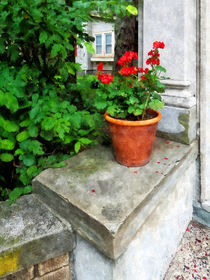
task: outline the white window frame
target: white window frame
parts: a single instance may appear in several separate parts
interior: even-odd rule
[[[93,58],[113,58],[114,56],[114,50],[115,42],[114,31],[104,31],[106,32],[101,32],[93,33],[93,37],[96,38],[96,35],[102,35],[102,52],[101,54],[97,54],[95,53],[93,56]],[[111,34],[112,36],[112,52],[109,54],[106,53],[106,44],[105,37],[106,39],[106,34]],[[93,44],[93,46],[96,52],[96,41],[96,39]]]

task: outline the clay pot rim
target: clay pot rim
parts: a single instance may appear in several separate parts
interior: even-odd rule
[[[112,117],[105,112],[104,116],[107,121],[111,123],[123,126],[143,126],[152,125],[160,121],[161,117],[161,113],[155,110],[149,109],[149,110],[154,112],[158,115],[157,116],[153,118],[148,120],[132,121],[117,119]]]

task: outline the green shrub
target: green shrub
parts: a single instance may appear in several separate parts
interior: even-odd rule
[[[97,127],[100,123],[100,115],[93,110],[89,110],[88,101],[84,102],[79,90],[74,90],[74,73],[80,69],[80,65],[74,62],[74,44],[89,40],[88,34],[83,41],[84,34],[81,13],[76,7],[66,6],[65,1],[50,0],[46,1],[40,0],[1,0],[0,5],[0,201],[9,198],[11,204],[18,196],[31,192],[31,180],[45,168],[50,167],[59,167],[64,165],[63,160],[87,146],[95,144],[97,135]]]

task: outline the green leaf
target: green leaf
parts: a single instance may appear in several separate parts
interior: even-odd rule
[[[28,132],[29,131],[24,130],[26,131],[23,131],[17,134],[16,138],[18,142],[21,142],[29,138],[30,136]]]
[[[114,116],[116,111],[116,106],[110,106],[107,108],[107,112],[110,116]]]
[[[96,108],[99,110],[105,109],[107,105],[107,101],[103,99],[97,98],[96,96],[95,102],[96,103],[94,103]]]
[[[19,130],[19,126],[14,122],[12,121],[8,121],[6,120],[4,125],[4,129],[9,132],[17,132]]]
[[[62,45],[58,44],[54,44],[56,45],[53,45],[51,53],[51,58],[52,58],[56,56],[57,56],[57,55],[60,51],[62,47]]]
[[[41,131],[40,136],[44,139],[48,141],[51,141],[53,139],[54,135],[53,131]]]
[[[66,62],[65,65],[69,74],[75,75],[75,72],[73,68],[72,67],[70,62]]]
[[[0,106],[3,106],[4,105],[13,113],[17,111],[19,107],[17,99],[12,93],[4,93],[4,92],[0,90]]]
[[[135,16],[138,15],[138,11],[136,7],[132,5],[128,5],[126,8],[127,11],[131,14]]]
[[[38,135],[38,127],[34,125],[30,125],[28,128],[28,132],[31,137],[37,137]]]
[[[61,162],[59,163],[55,163],[51,166],[49,167],[54,168],[58,168],[66,166],[66,163],[65,162]]]
[[[142,114],[143,110],[141,109],[137,109],[132,113],[136,116],[138,116]]]
[[[15,157],[11,154],[7,153],[4,153],[0,154],[0,160],[2,160],[4,162],[11,162],[14,158]]]
[[[75,141],[75,137],[68,135],[66,135],[64,139],[64,144],[68,144],[72,142],[74,139]]]
[[[91,140],[87,138],[79,138],[79,142],[83,143],[81,144],[86,144],[87,145],[93,142],[91,141],[93,140]]]
[[[37,166],[33,165],[34,166],[30,166],[27,170],[26,172],[28,176],[32,177],[32,176],[36,175],[38,168],[37,170]]]
[[[163,67],[159,65],[158,66],[157,64],[156,69],[162,72],[166,73],[166,69]]]
[[[164,106],[164,102],[161,101],[157,99],[152,100],[149,104],[149,107],[154,110],[158,110],[163,108]]]
[[[33,190],[31,185],[29,185],[23,188],[23,194],[25,195],[31,193]]]
[[[21,127],[25,127],[29,126],[30,122],[31,124],[31,120],[29,119],[27,119],[23,121],[19,124]]]
[[[43,31],[40,33],[39,40],[41,44],[47,41],[48,37],[48,35],[46,31]]]
[[[28,152],[30,152],[36,156],[37,155],[43,155],[44,153],[44,151],[43,151],[41,142],[40,142],[36,140],[28,140],[30,139],[26,140],[20,143],[20,148],[25,151]]]
[[[31,166],[35,164],[36,163],[35,156],[31,154],[26,154],[28,155],[24,155],[22,156],[23,162],[26,166]]]
[[[134,112],[135,108],[135,107],[131,105],[131,106],[128,107],[128,113],[131,114]]]
[[[54,127],[55,123],[55,119],[51,117],[47,117],[41,122],[41,126],[44,130],[48,130],[47,131],[52,129]]]
[[[88,52],[92,54],[95,54],[95,50],[92,44],[88,42],[85,42],[84,44],[86,47]]]
[[[23,193],[23,188],[15,188],[10,192],[9,196],[9,200],[8,204],[10,205],[17,200],[17,198],[21,196]]]
[[[24,153],[24,151],[20,149],[17,149],[14,154],[15,156],[19,155],[23,155]]]
[[[0,149],[9,150],[13,150],[15,146],[15,140],[5,139],[0,139]]]
[[[13,121],[5,120],[0,114],[0,127],[3,127],[5,131],[6,130],[8,132],[15,132],[19,130],[19,126],[14,122]]]
[[[74,146],[74,149],[76,153],[78,153],[80,149],[81,145],[80,142],[76,142]]]

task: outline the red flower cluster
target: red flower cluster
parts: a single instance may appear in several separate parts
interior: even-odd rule
[[[165,46],[166,45],[162,42],[155,41],[153,44],[154,51],[153,49],[147,54],[152,57],[148,58],[150,59],[147,59],[146,64],[149,65],[149,64],[152,65],[159,65],[160,63],[159,57],[160,55],[158,49],[159,48],[163,49]]]
[[[97,67],[97,71],[102,71],[103,69],[103,63],[101,61]]]
[[[146,60],[146,64],[149,65],[149,64],[154,65],[159,65],[160,63],[158,49],[154,49],[156,50],[152,50],[147,54],[152,57],[150,57],[150,58]]]
[[[147,74],[149,70],[148,68],[142,69],[144,68],[137,68],[137,72],[139,73],[143,73]]]
[[[98,78],[101,82],[105,84],[109,84],[109,83],[113,82],[113,75],[110,75],[106,73],[102,73],[104,74],[100,74],[99,73]]]
[[[119,74],[124,75],[129,75],[134,74],[135,76],[137,72],[135,66],[130,66],[132,67],[126,66],[125,67],[121,67],[123,68],[119,71]]]
[[[131,52],[126,51],[124,55],[121,56],[117,63],[117,64],[121,66],[125,66],[132,62],[133,59],[136,60],[138,59],[138,56],[136,52],[130,51]]]
[[[103,71],[103,64],[101,61],[97,67],[97,71],[100,73],[98,73],[98,77],[97,78],[103,83],[108,84],[112,82],[113,82],[113,75],[110,75],[106,73],[101,72]]]
[[[153,48],[157,48],[155,49],[159,48],[164,49],[165,45],[163,42],[161,42],[155,41],[153,44]]]

